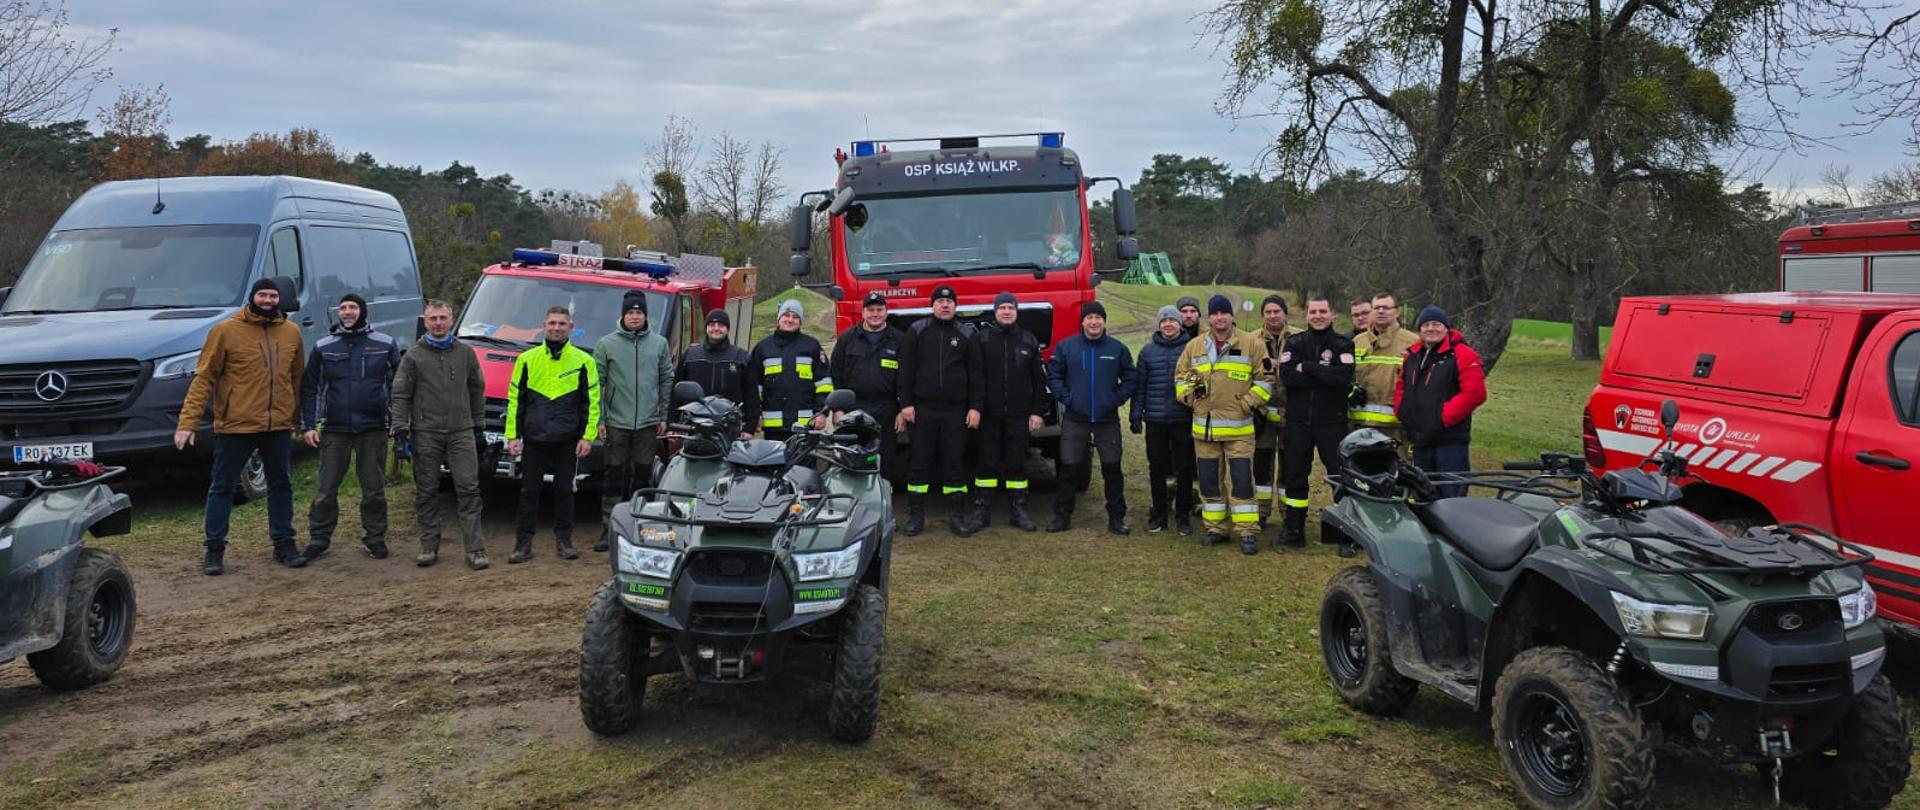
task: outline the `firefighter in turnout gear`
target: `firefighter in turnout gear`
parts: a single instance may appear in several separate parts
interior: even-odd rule
[[[949,501],[949,527],[955,535],[965,537],[973,533],[966,475],[967,432],[978,427],[984,405],[984,389],[979,346],[972,338],[972,330],[956,318],[957,297],[951,285],[940,285],[931,296],[932,314],[915,322],[908,331],[901,358],[899,395],[901,410],[895,421],[898,430],[910,426],[911,461],[907,479],[909,518],[902,531],[911,537],[925,530],[925,497],[937,486]]]
[[[1312,296],[1306,300],[1308,331],[1289,338],[1276,364],[1287,398],[1287,417],[1282,449],[1285,512],[1284,529],[1277,545],[1304,546],[1304,529],[1308,512],[1312,463],[1316,448],[1328,474],[1339,474],[1341,467],[1338,446],[1346,431],[1346,404],[1353,383],[1356,360],[1352,340],[1332,330],[1333,312],[1325,296]]]
[[[1258,553],[1259,518],[1252,473],[1256,423],[1274,395],[1274,382],[1263,341],[1255,334],[1235,328],[1231,302],[1223,295],[1215,295],[1208,302],[1207,331],[1189,343],[1176,365],[1176,396],[1193,410],[1191,433],[1195,442],[1196,472],[1207,545],[1223,542],[1231,535],[1239,535],[1243,554]]]
[[[980,350],[985,391],[984,408],[977,438],[973,482],[975,511],[971,520],[976,531],[990,526],[991,498],[1001,488],[1007,492],[1010,505],[1010,523],[1025,532],[1038,529],[1026,509],[1029,482],[1026,470],[1030,433],[1044,425],[1046,383],[1038,338],[1017,323],[1019,302],[1012,292],[1000,292],[994,300],[993,321],[975,330],[974,338]]]
[[[1282,450],[1285,421],[1285,392],[1282,387],[1261,411],[1255,446],[1253,469],[1255,489],[1259,510],[1259,522],[1263,529],[1267,526],[1277,494],[1276,475]],[[1279,294],[1273,294],[1264,299],[1261,310],[1263,327],[1259,334],[1269,358],[1268,371],[1277,377],[1277,368],[1272,362],[1282,354],[1287,339],[1306,330],[1288,323],[1288,304]]]
[[[1383,292],[1372,297],[1368,328],[1359,330],[1354,338],[1356,364],[1354,388],[1348,401],[1349,430],[1373,428],[1396,440],[1402,448],[1408,447],[1400,420],[1395,412],[1394,394],[1404,358],[1420,341],[1417,334],[1401,327],[1399,322],[1397,301],[1391,293]]]
[[[830,368],[818,340],[802,333],[800,329],[804,312],[799,300],[789,299],[779,303],[775,332],[760,341],[749,356],[748,368],[757,369],[760,388],[760,426],[767,440],[783,441],[794,434],[824,423],[824,400],[833,389]]]

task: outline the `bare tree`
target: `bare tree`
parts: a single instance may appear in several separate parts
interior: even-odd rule
[[[118,31],[111,28],[103,38],[76,37],[71,31],[65,3],[0,0],[0,122],[39,125],[68,118],[83,108],[94,89],[113,75],[105,63]]]
[[[736,229],[747,220],[747,210],[750,203],[750,185],[753,153],[751,144],[723,131],[712,142],[712,149],[706,161],[693,178],[694,189],[699,207],[718,216],[731,229]]]
[[[748,207],[748,219],[755,223],[766,222],[769,212],[776,209],[778,199],[784,195],[786,190],[779,178],[785,150],[769,141],[762,141],[756,153],[749,179],[750,189],[750,199]]]
[[[664,171],[684,179],[692,176],[699,159],[700,147],[697,127],[691,119],[676,115],[669,115],[657,140],[646,148],[643,176],[651,177]]]
[[[1920,200],[1920,163],[1897,168],[1875,176],[1868,184],[1863,193],[1863,202],[1870,204],[1887,204]]]
[[[1851,178],[1853,170],[1851,166],[1829,164],[1821,171],[1821,181],[1826,188],[1827,193],[1833,196],[1841,205],[1851,207],[1857,203]]]

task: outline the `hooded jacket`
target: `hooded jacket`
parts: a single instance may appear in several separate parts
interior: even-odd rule
[[[1118,421],[1118,408],[1134,395],[1137,382],[1132,357],[1128,349],[1108,332],[1096,340],[1087,338],[1083,330],[1060,342],[1055,348],[1047,367],[1048,384],[1054,395],[1063,405],[1066,418],[1077,422],[1100,423]]]
[[[211,403],[215,433],[231,435],[294,430],[299,412],[299,383],[306,369],[300,332],[280,311],[270,320],[243,306],[238,312],[211,328],[177,420],[177,431],[192,431]]]
[[[674,375],[667,341],[644,325],[637,331],[629,331],[622,325],[596,342],[593,355],[601,386],[601,421],[606,427],[627,430],[637,430],[657,425],[666,418]]]
[[[754,346],[748,360],[749,368],[757,369],[760,388],[760,427],[775,429],[801,429],[814,415],[823,411],[826,395],[834,389],[831,371],[820,343],[814,338],[797,331],[788,332],[777,329]]]
[[[1410,441],[1419,447],[1471,443],[1471,413],[1487,399],[1484,365],[1476,352],[1463,342],[1461,333],[1452,330],[1439,344],[1430,347],[1421,341],[1406,352],[1394,394],[1395,410]]]
[[[352,328],[336,326],[329,335],[316,342],[306,363],[301,390],[301,410],[300,429],[352,433],[388,428],[391,384],[402,354],[398,343],[386,334],[373,329],[364,321]]]
[[[1182,329],[1174,338],[1168,339],[1156,330],[1150,341],[1139,350],[1136,365],[1138,388],[1130,403],[1130,419],[1131,423],[1184,424],[1191,420],[1192,410],[1180,401],[1175,390],[1175,375],[1179,358],[1191,340]]]
[[[424,336],[400,359],[391,390],[390,423],[393,430],[429,433],[448,433],[470,431],[482,427],[485,398],[484,374],[474,348],[456,339],[446,348],[435,346]]]

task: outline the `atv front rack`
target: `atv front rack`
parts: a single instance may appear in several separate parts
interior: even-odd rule
[[[1574,500],[1580,497],[1580,491],[1557,482],[1575,477],[1567,475],[1527,475],[1512,471],[1494,470],[1441,473],[1429,473],[1410,466],[1403,467],[1391,485],[1379,487],[1389,492],[1378,492],[1367,479],[1342,473],[1326,475],[1324,480],[1337,492],[1364,500],[1382,503],[1426,502],[1438,498],[1440,487],[1451,485],[1478,487],[1507,492],[1537,495],[1557,500]]]
[[[1739,537],[1686,536],[1663,531],[1625,532],[1600,531],[1582,535],[1581,542],[1586,548],[1650,572],[1672,574],[1701,574],[1810,576],[1835,569],[1865,566],[1876,559],[1870,551],[1808,524],[1788,523],[1770,527],[1755,527]],[[1650,542],[1656,540],[1679,547],[1679,551],[1660,547]],[[1682,556],[1682,552],[1708,561],[1705,565]],[[1816,541],[1832,542],[1831,548]]]
[[[775,528],[801,528],[834,525],[848,522],[852,516],[851,507],[859,501],[853,493],[828,493],[814,496],[800,496],[793,504],[804,508],[798,512],[791,512],[775,524]],[[697,519],[679,505],[691,504],[701,498],[704,493],[658,488],[645,488],[634,492],[634,498],[650,504],[659,498],[666,508],[661,514],[642,514],[635,512],[634,517],[639,520],[687,526],[735,526],[735,522]],[[831,504],[841,501],[847,505],[838,516],[818,517],[819,513]]]
[[[49,469],[31,469],[0,472],[0,487],[5,487],[10,484],[24,484],[22,491],[26,488],[47,492],[75,489],[106,481],[124,473],[127,468],[123,466],[104,466],[100,475],[53,483],[49,483],[47,479],[56,477],[56,471]]]

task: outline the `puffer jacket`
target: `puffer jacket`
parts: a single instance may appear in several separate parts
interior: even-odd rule
[[[1464,342],[1461,333],[1450,329],[1448,336],[1435,346],[1430,347],[1421,342],[1408,350],[1394,394],[1395,407],[1410,442],[1421,447],[1471,443],[1471,413],[1487,400],[1484,365],[1478,354]]]
[[[665,419],[674,380],[672,364],[666,339],[643,327],[637,331],[628,331],[622,325],[596,342],[593,356],[601,384],[601,417],[603,426],[625,430],[636,430],[657,425]]]
[[[306,364],[301,392],[301,430],[354,433],[384,429],[388,426],[391,383],[402,353],[395,340],[363,323],[352,329],[338,327],[316,343]]]
[[[473,347],[455,339],[446,347],[434,346],[424,335],[401,359],[391,390],[390,420],[393,429],[425,433],[448,433],[469,431],[481,427],[484,415],[485,381],[480,363]]]
[[[1412,331],[1401,328],[1397,323],[1388,325],[1385,331],[1364,330],[1354,339],[1356,364],[1354,386],[1360,393],[1350,398],[1348,416],[1350,421],[1389,426],[1399,425],[1401,421],[1395,414],[1395,389],[1400,379],[1403,359],[1422,342]]]
[[[1264,343],[1256,334],[1235,328],[1223,346],[1217,345],[1210,331],[1190,341],[1179,357],[1175,373],[1175,395],[1192,409],[1191,432],[1195,438],[1210,441],[1229,441],[1254,438],[1256,420],[1264,407],[1273,398],[1274,378],[1269,366]]]
[[[1130,422],[1134,424],[1148,423],[1161,424],[1184,424],[1191,420],[1192,410],[1180,401],[1175,389],[1175,378],[1180,356],[1191,340],[1182,329],[1172,340],[1167,338],[1157,331],[1152,334],[1152,339],[1139,350],[1136,365],[1137,390],[1130,403]]]
[[[1107,333],[1097,340],[1090,340],[1081,332],[1057,344],[1047,366],[1047,384],[1063,407],[1066,418],[1078,422],[1101,423],[1118,421],[1118,409],[1134,395],[1137,382],[1132,356],[1124,345]]]
[[[215,433],[233,435],[293,430],[298,419],[299,383],[304,374],[305,364],[300,331],[279,312],[272,320],[255,314],[249,307],[242,307],[237,313],[211,328],[177,420],[177,431],[194,431],[211,401]]]

